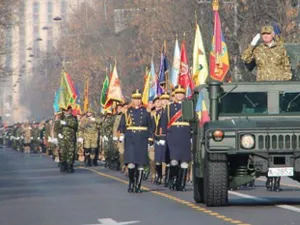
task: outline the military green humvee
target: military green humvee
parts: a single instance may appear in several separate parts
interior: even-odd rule
[[[211,120],[200,127],[198,121],[198,117],[194,110],[201,88],[196,88],[192,99],[183,103],[183,119],[192,123],[193,131],[193,149],[194,199],[197,203],[202,202],[209,206],[225,206],[228,201],[228,190],[248,183],[261,176],[277,177],[282,176],[290,177],[295,180],[300,181],[300,81],[286,82],[262,82],[230,83],[222,84],[213,80],[207,87],[208,92],[205,98],[208,104]]]

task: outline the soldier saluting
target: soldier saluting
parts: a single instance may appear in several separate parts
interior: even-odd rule
[[[185,189],[188,167],[189,163],[191,159],[191,134],[190,123],[182,121],[182,101],[184,100],[186,92],[184,88],[179,85],[176,86],[174,91],[175,95],[174,98],[174,102],[166,106],[161,119],[162,135],[165,135],[165,140],[160,140],[160,144],[163,145],[167,144],[167,146],[169,149],[171,163],[170,170],[170,174],[169,189],[175,189],[180,191],[184,191]]]
[[[249,45],[242,54],[242,60],[246,63],[250,63],[255,62],[257,69],[257,74],[256,81],[270,81],[291,80],[292,77],[290,64],[285,47],[280,41],[275,41],[275,34],[272,26],[263,26],[260,33],[255,36]],[[261,37],[262,43],[258,44]]]
[[[148,152],[148,143],[149,141],[153,143],[152,134],[152,126],[151,115],[143,105],[142,107],[142,96],[141,91],[137,90],[132,93],[132,105],[126,110],[122,116],[119,127],[120,132],[120,136],[119,140],[121,141],[125,140],[124,145],[124,164],[128,166],[129,179],[129,183],[128,192],[134,192],[138,193],[141,192],[141,184],[144,171],[144,166],[149,165]]]

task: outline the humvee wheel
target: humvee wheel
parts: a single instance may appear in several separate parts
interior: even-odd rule
[[[208,206],[218,207],[219,206],[226,206],[228,202],[228,175],[227,154],[222,154],[217,153],[215,154],[206,154],[205,161],[205,171],[204,169],[205,174],[204,179],[204,203]]]
[[[193,181],[193,185],[194,201],[197,203],[203,203],[204,201],[204,191],[203,182],[203,178],[195,177],[194,175]]]

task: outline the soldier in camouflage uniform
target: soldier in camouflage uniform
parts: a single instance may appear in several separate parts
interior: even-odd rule
[[[23,143],[24,149],[24,153],[25,153],[29,154],[30,152],[31,143],[32,139],[32,133],[31,135],[32,129],[29,123],[30,122],[26,122],[24,125],[23,131],[24,141],[24,145]]]
[[[46,120],[45,127],[45,134],[44,139],[46,150],[46,155],[53,155],[53,149],[51,147],[51,129],[53,121],[51,119],[47,121]]]
[[[92,109],[88,109],[88,110],[80,123],[80,128],[78,129],[82,132],[83,140],[83,144],[85,160],[85,166],[97,166],[97,162],[98,158],[97,159],[98,153],[98,138],[101,120],[100,122],[100,118],[95,118],[95,113]]]
[[[16,149],[17,151],[21,151],[21,147],[22,141],[21,136],[22,138],[22,128],[21,124],[17,124],[16,135]]]
[[[83,131],[82,122],[84,117],[81,116],[83,115],[77,115],[78,125],[79,123],[79,128],[77,134],[77,145],[76,145],[78,161],[83,162],[84,162],[84,157],[83,140]]]
[[[39,152],[40,150],[41,139],[40,138],[40,130],[38,125],[40,125],[36,122],[33,123],[32,136],[32,148],[35,152]]]
[[[250,63],[253,61],[255,61],[258,70],[257,75],[257,81],[266,81],[291,80],[292,76],[290,63],[287,54],[286,50],[282,42],[275,40],[275,34],[272,26],[263,26],[261,29],[261,33],[256,35],[253,39],[249,47],[243,52],[242,56],[242,60],[246,63]],[[266,188],[270,191],[281,191],[280,184],[280,177],[273,177],[271,178],[267,177]],[[263,43],[257,45],[257,44],[261,36]],[[254,183],[249,184],[254,186]]]
[[[104,144],[105,165],[105,166],[113,170],[119,170],[120,167],[119,162],[119,154],[116,143],[113,138],[113,128],[116,117],[116,116],[111,113],[112,112],[107,112],[105,116],[105,119],[103,123],[102,129],[102,133],[105,141]]]
[[[120,103],[117,107],[117,113],[115,116],[115,118],[113,128],[113,139],[116,143],[119,154],[119,163],[121,170],[122,174],[123,173],[125,169],[124,162],[124,143],[118,141],[119,139],[120,134],[119,129],[120,119],[121,121],[123,106],[126,104],[122,105]]]
[[[60,119],[58,138],[59,136],[59,145],[60,149],[59,150],[61,154],[60,166],[62,172],[66,171],[70,173],[74,172],[73,164],[75,159],[76,134],[78,129],[78,125],[77,118],[72,115],[72,109],[70,106],[66,109],[63,109],[63,114]]]
[[[251,43],[247,48],[242,54],[242,59],[244,62],[249,64],[255,62],[257,69],[256,81],[270,81],[291,80],[292,77],[290,64],[285,47],[281,42],[275,40],[275,34],[272,26],[263,26],[261,29],[261,33],[256,35],[253,39]],[[257,44],[261,36],[263,43]]]
[[[59,163],[60,169],[61,167],[61,172],[63,172],[67,169],[66,168],[61,166],[60,164],[61,158],[60,146],[61,142],[57,141],[59,140],[58,134],[61,133],[61,129],[60,120],[62,116],[62,111],[60,111],[56,113],[55,116],[51,131],[51,135],[52,139],[50,139],[52,144],[53,150],[53,160],[58,163]]]

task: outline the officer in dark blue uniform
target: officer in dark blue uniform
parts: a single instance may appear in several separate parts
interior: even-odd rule
[[[185,89],[179,85],[175,87],[174,94],[175,92],[174,101],[166,106],[161,119],[162,135],[165,135],[165,140],[160,140],[160,145],[165,145],[169,148],[171,164],[170,169],[170,175],[169,188],[175,190],[184,191],[186,183],[188,168],[189,163],[191,159],[191,132],[190,123],[182,121],[182,102],[185,97]]]
[[[124,147],[124,164],[128,166],[129,183],[128,192],[134,192],[138,193],[141,192],[141,184],[144,171],[144,166],[149,165],[148,152],[148,143],[153,144],[152,124],[151,115],[143,105],[141,100],[142,96],[141,91],[137,90],[132,93],[132,105],[126,110],[122,116],[119,127],[120,135],[120,141],[125,140]]]

